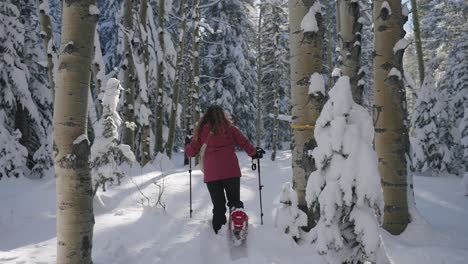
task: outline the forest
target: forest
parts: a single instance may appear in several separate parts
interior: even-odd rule
[[[66,0],[4,0],[0,2],[0,200],[0,263],[226,263],[366,263],[389,264],[418,263],[465,263],[468,258],[468,68],[468,4],[462,0]],[[240,247],[232,246],[227,226],[215,235],[211,229],[211,203],[199,165],[201,157],[187,158],[184,151],[205,112],[213,105],[220,106],[253,145],[267,150],[262,160],[235,148],[242,174],[240,191],[249,219],[248,241]]]

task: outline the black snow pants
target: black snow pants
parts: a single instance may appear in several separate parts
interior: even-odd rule
[[[213,213],[212,224],[213,230],[217,233],[221,226],[227,222],[225,214],[226,212],[226,196],[227,198],[227,206],[230,208],[243,208],[243,204],[240,198],[240,177],[235,177],[211,182],[207,182],[207,186],[210,194],[213,205]]]

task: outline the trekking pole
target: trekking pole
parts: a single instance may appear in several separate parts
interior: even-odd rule
[[[263,187],[265,187],[261,184],[261,180],[260,163],[260,158],[257,158],[258,168],[258,172],[259,190],[260,205],[261,217],[261,225],[263,225],[263,216],[262,201],[262,192],[261,192]],[[254,163],[252,159],[252,170],[254,170],[254,172],[257,168],[257,164]]]
[[[192,218],[192,211],[193,213],[192,206],[192,166],[191,157],[189,157],[189,175],[190,181],[189,179],[190,191],[190,218]]]

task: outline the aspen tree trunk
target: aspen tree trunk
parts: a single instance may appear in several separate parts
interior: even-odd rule
[[[257,105],[256,136],[257,146],[261,146],[262,130],[262,122],[261,118],[262,118],[261,114],[262,110],[262,97],[261,99],[262,91],[263,65],[262,64],[262,49],[261,45],[262,37],[262,26],[263,6],[260,6],[259,17],[258,21],[257,42],[257,89],[256,93],[257,99]]]
[[[274,40],[274,69],[274,108],[274,114],[272,140],[272,149],[271,160],[274,161],[276,156],[277,147],[278,141],[278,129],[279,99],[279,71],[280,71],[279,67],[280,61],[279,52],[277,52],[278,47],[279,31],[279,27],[277,19],[273,24]],[[276,6],[272,6],[273,10],[273,14],[278,11]]]
[[[145,81],[148,88],[149,72],[149,43],[147,25],[148,0],[141,0],[140,7],[140,22],[143,28],[144,33],[143,46],[143,61],[145,68]],[[140,158],[141,166],[145,166],[151,159],[150,154],[150,128],[149,123],[142,124],[141,140],[140,145]],[[148,90],[146,91],[147,95],[141,98],[141,104],[144,105],[144,109],[148,109]]]
[[[90,5],[95,5],[95,0],[70,1],[63,6],[61,42],[61,47],[54,114],[54,139],[57,205],[57,264],[85,264],[92,263],[92,250],[94,221],[93,208],[93,191],[91,179],[89,162],[90,150],[89,142],[86,136],[87,130],[87,107],[90,75],[93,56],[93,46],[95,27],[98,19],[98,15],[90,15]]]
[[[319,115],[324,103],[324,97],[321,95],[308,95],[309,79],[314,72],[322,73],[323,69],[322,61],[323,45],[323,35],[322,18],[320,13],[316,14],[316,19],[318,27],[318,32],[305,32],[301,30],[301,22],[311,6],[318,1],[289,0],[290,38],[291,95],[292,111],[292,138],[291,149],[292,153],[293,185],[298,197],[298,207],[308,213],[308,228],[311,228],[315,223],[314,211],[307,208],[307,204],[305,198],[305,191],[307,180],[311,172],[317,169],[312,156],[307,154],[317,146],[312,129]]]
[[[132,52],[131,41],[129,34],[133,31],[133,11],[132,0],[124,0],[123,9],[123,25],[125,29],[124,36],[124,43],[125,55],[127,60],[126,64],[122,66],[124,71],[123,84],[125,90],[124,97],[124,122],[125,126],[122,139],[123,144],[129,145],[132,151],[134,151],[135,129],[135,114],[134,110],[135,102],[135,69]]]
[[[327,57],[328,77],[328,83],[329,87],[333,87],[333,81],[332,74],[333,70],[332,55],[333,57],[332,48],[332,36],[331,32],[332,20],[332,14],[331,10],[330,1],[325,1],[326,14],[327,18],[326,27],[329,30],[326,30],[327,40],[328,41],[327,48]]]
[[[195,118],[194,117],[194,108],[193,104],[194,104],[193,98],[194,92],[194,83],[193,85],[194,79],[193,72],[194,57],[199,55],[195,53],[197,38],[199,38],[198,33],[199,20],[198,13],[199,0],[193,0],[192,9],[192,22],[191,45],[191,50],[189,53],[191,57],[189,73],[188,77],[188,81],[187,90],[185,94],[186,98],[185,119],[186,134],[195,126],[193,126]]]
[[[199,51],[199,42],[200,38],[199,33],[199,23],[200,19],[199,0],[195,0],[194,3],[193,18],[192,16],[193,24],[192,49],[191,80],[190,84],[192,93],[192,98],[191,102],[192,110],[192,124],[196,125],[200,118],[199,94],[200,90],[200,85],[199,87],[200,79],[200,74]]]
[[[101,68],[102,67],[98,60],[97,62],[95,58],[102,58],[101,45],[100,47],[99,35],[97,30],[95,30],[94,45],[94,59],[92,67],[92,79],[95,85],[95,94],[99,96],[100,92],[101,94],[102,84],[103,80],[100,78],[102,73],[106,70]],[[102,106],[101,102],[97,102],[97,109],[96,116],[99,120],[102,114]],[[94,103],[94,99],[93,102]],[[94,108],[94,104],[93,105]]]
[[[159,62],[158,67],[158,75],[157,86],[158,88],[156,110],[156,127],[155,138],[156,136],[155,145],[155,155],[163,152],[163,129],[164,109],[163,105],[164,77],[164,73],[165,47],[164,43],[165,13],[165,0],[159,0],[159,29],[158,27],[159,34],[159,43],[161,51],[160,58],[158,58]]]
[[[420,84],[424,83],[425,74],[424,61],[423,57],[423,53],[421,39],[420,27],[418,9],[416,0],[411,0],[412,11],[413,21],[414,30],[415,38],[415,42],[417,57],[419,76]]]
[[[198,53],[199,31],[199,0],[193,0],[192,7],[192,24],[191,45],[191,49],[190,53],[191,58],[189,71],[188,78],[188,83],[186,87],[185,100],[185,131],[187,136],[194,127],[194,124],[199,120],[195,118],[195,107],[196,101],[197,93],[195,92],[195,88],[194,79],[195,81],[194,73],[199,72],[194,70],[195,64],[199,67],[198,58],[199,54]],[[186,166],[189,162],[188,156],[184,159],[184,163]],[[199,83],[199,76],[198,81]]]
[[[405,34],[403,27],[405,19],[402,15],[402,9],[400,0],[376,0],[373,7],[374,27],[374,43],[375,47],[374,66],[375,100],[375,146],[379,162],[379,171],[381,175],[385,203],[383,227],[391,233],[396,235],[404,231],[409,221],[407,197],[407,166],[405,156],[408,152],[408,133],[406,123],[405,91],[402,78],[403,74],[402,59],[404,49],[394,53],[394,46]],[[401,76],[389,75],[391,69],[398,70]],[[391,11],[381,6],[385,2],[389,4]]]
[[[362,104],[362,94],[363,86],[358,86],[359,79],[358,72],[360,67],[361,45],[362,24],[358,22],[361,14],[358,1],[354,2],[350,0],[337,0],[337,16],[339,17],[338,38],[339,51],[341,59],[340,69],[343,76],[348,76],[350,79],[351,88],[354,101],[359,104]]]
[[[185,44],[186,20],[188,7],[186,0],[181,0],[181,12],[182,22],[181,29],[178,41],[179,41],[178,45],[176,67],[176,72],[172,103],[170,119],[170,125],[167,146],[166,150],[169,158],[171,158],[174,144],[177,118],[177,114],[179,102],[179,98],[183,66],[183,60],[185,49]]]
[[[48,5],[47,0],[39,0],[39,19],[41,27],[41,31],[45,33],[45,35],[42,35],[44,47],[47,53],[47,61],[48,79],[52,95],[53,101],[55,98],[55,90],[54,69],[54,62],[53,58],[54,54],[51,53],[55,50],[53,35],[52,30],[51,20],[47,10],[44,5]]]

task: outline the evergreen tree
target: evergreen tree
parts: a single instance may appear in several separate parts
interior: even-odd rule
[[[442,130],[441,126],[448,121],[447,104],[447,100],[440,95],[446,93],[446,91],[438,91],[434,86],[433,80],[429,74],[418,92],[418,98],[416,102],[415,110],[411,119],[414,135],[412,139],[412,167],[415,171],[437,175],[446,172],[451,161],[451,154],[447,146],[441,140],[442,136],[440,134]]]
[[[292,184],[290,182],[286,182],[283,186],[279,198],[280,205],[275,209],[274,214],[274,221],[275,227],[280,229],[283,232],[292,238],[296,241],[302,238],[301,235],[301,227],[307,226],[307,215],[302,211],[298,207],[297,200],[297,196],[292,188]]]
[[[100,39],[100,43],[102,43],[103,59],[106,66],[105,73],[111,72],[115,70],[114,68],[118,67],[122,58],[123,53],[123,49],[122,40],[118,40],[124,38],[119,29],[119,11],[123,0],[115,0],[111,1],[105,0],[97,0],[97,5],[101,13],[98,23],[97,27]]]
[[[27,121],[23,141],[29,153],[28,167],[30,168],[33,176],[40,177],[44,176],[44,171],[52,167],[52,103],[53,99],[51,95],[53,87],[50,83],[50,78],[48,78],[48,68],[43,66],[42,62],[47,60],[45,49],[47,48],[42,45],[41,33],[38,15],[38,9],[34,0],[25,0],[21,6],[21,18],[24,22],[25,29],[28,34],[25,34],[24,61],[28,68],[29,73],[28,84],[32,99],[37,107],[39,119]],[[31,119],[26,116],[26,120]]]
[[[118,144],[118,129],[122,121],[117,111],[117,106],[120,93],[123,89],[120,85],[120,81],[114,78],[110,78],[103,92],[102,105],[103,109],[103,113],[97,127],[95,143],[91,146],[91,163],[94,188],[94,194],[100,185],[103,191],[106,191],[106,185],[116,183],[120,184],[121,178],[125,176],[125,172],[117,166],[123,161],[131,165],[135,160],[135,156],[128,145]]]
[[[281,148],[281,141],[289,141],[289,123],[278,120],[278,114],[289,115],[289,96],[290,92],[289,73],[289,42],[289,36],[286,26],[288,22],[287,6],[285,1],[280,0],[278,1],[267,1],[261,5],[263,12],[263,22],[262,31],[258,33],[263,36],[262,47],[262,74],[261,85],[263,88],[262,97],[263,127],[263,134],[266,148],[272,149]],[[278,140],[274,140],[275,136]]]
[[[239,1],[230,0],[218,2],[220,3],[207,7],[202,15],[214,30],[215,34],[209,34],[205,37],[201,54],[203,60],[202,69],[200,98],[203,108],[213,103],[220,105],[230,114],[234,122],[249,138],[253,139],[255,135],[255,129],[256,103],[255,99],[256,75],[255,58],[250,46],[249,39],[253,39],[253,26],[248,14],[249,1]],[[206,3],[211,1],[201,1]]]
[[[320,217],[317,224],[310,232],[312,240],[316,243],[319,253],[324,255],[329,263],[363,263],[367,261],[375,261],[380,242],[379,233],[379,224],[374,214],[375,209],[382,211],[382,195],[378,165],[377,156],[373,149],[374,130],[371,117],[365,109],[354,102],[349,77],[345,76],[339,79],[329,93],[329,99],[325,105],[317,121],[314,135],[317,140],[318,147],[313,150],[312,154],[317,165],[317,170],[310,175],[307,185],[306,198],[309,205],[320,204]]]
[[[40,76],[41,64],[29,63],[29,67],[23,62],[30,62],[40,55],[40,51],[31,49],[33,45],[38,45],[41,40],[38,34],[25,34],[25,30],[37,27],[37,15],[26,16],[36,9],[30,3],[14,4],[10,1],[5,1],[0,4],[0,32],[0,58],[0,96],[2,100],[0,107],[1,139],[3,143],[0,152],[0,174],[8,176],[21,176],[28,173],[31,168],[39,174],[51,164],[47,160],[47,137],[46,130],[50,125],[50,102],[47,97],[47,89],[44,84],[44,76]]]
[[[448,55],[448,63],[446,73],[441,84],[441,89],[446,89],[449,96],[448,112],[451,113],[449,119],[444,123],[443,132],[446,136],[440,140],[448,145],[453,157],[449,170],[452,174],[461,175],[468,170],[466,155],[465,155],[467,144],[465,144],[465,140],[467,134],[465,130],[467,126],[464,122],[466,115],[466,109],[468,109],[468,63],[466,59],[468,55],[468,34],[465,30],[457,37],[453,44],[453,48]],[[464,23],[468,26],[468,22]]]

